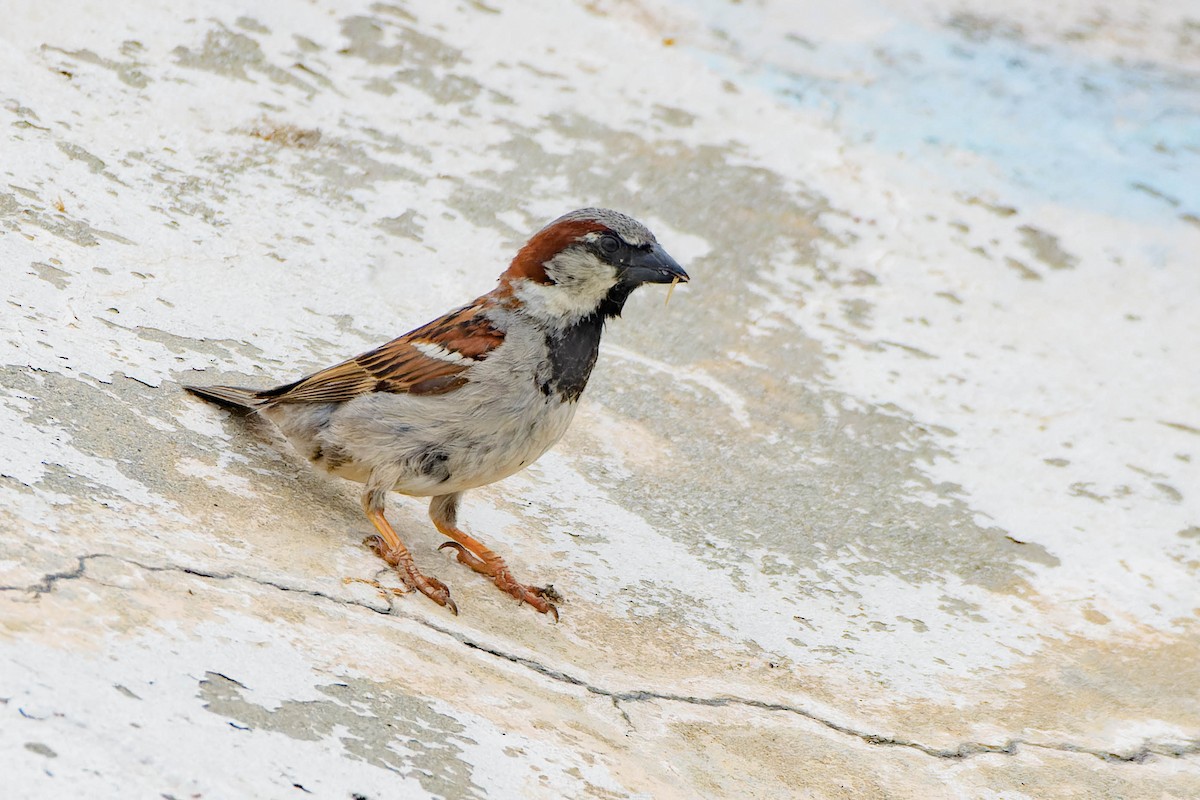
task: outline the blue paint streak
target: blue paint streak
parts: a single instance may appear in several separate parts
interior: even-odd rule
[[[929,30],[901,21],[876,40],[852,44],[795,44],[769,49],[776,62],[761,62],[748,74],[743,63],[721,57],[705,59],[732,80],[755,83],[807,108],[828,111],[832,121],[849,139],[908,156],[909,160],[937,173],[955,189],[974,194],[985,189],[1136,219],[1177,219],[1182,213],[1200,214],[1200,76],[1149,65],[1127,65],[1090,59],[1061,47],[1037,48],[1012,38],[971,39],[955,29]],[[966,151],[989,159],[989,168],[963,168],[952,158],[954,151]],[[845,75],[845,80],[813,76]]]

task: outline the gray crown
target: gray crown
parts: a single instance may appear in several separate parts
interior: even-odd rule
[[[614,210],[602,208],[584,208],[565,214],[546,227],[565,221],[584,220],[594,220],[603,224],[623,239],[626,243],[635,247],[639,247],[656,242],[656,238],[644,225],[628,215]]]

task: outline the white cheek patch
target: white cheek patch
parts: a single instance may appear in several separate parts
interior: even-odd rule
[[[612,282],[606,282],[601,292],[599,286],[591,291],[578,291],[576,286],[570,288],[552,284],[548,285],[522,279],[514,283],[514,292],[524,305],[526,313],[556,327],[565,327],[573,324],[595,312],[607,292],[612,287]]]
[[[464,356],[433,342],[417,340],[413,342],[413,346],[424,355],[431,358],[450,363],[467,365],[477,363],[476,359]]]

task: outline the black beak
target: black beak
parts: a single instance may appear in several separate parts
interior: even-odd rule
[[[649,249],[637,249],[633,251],[620,274],[620,281],[630,286],[635,286],[645,283],[671,283],[676,281],[687,282],[689,277],[682,267],[658,244],[654,243]]]

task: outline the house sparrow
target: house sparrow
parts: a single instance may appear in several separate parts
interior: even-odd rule
[[[458,614],[446,584],[419,571],[411,555],[385,517],[385,498],[389,492],[432,498],[428,514],[462,564],[491,578],[500,589],[558,620],[553,591],[517,582],[501,557],[457,526],[457,510],[463,491],[498,481],[529,465],[556,443],[567,429],[596,360],[604,322],[620,314],[631,292],[642,284],[687,281],[689,277],[640,222],[613,210],[586,208],[560,217],[535,234],[516,255],[494,289],[467,305],[364,354],[286,385],[264,390],[219,386],[184,386],[191,394],[226,407],[259,413],[271,421],[314,466],[365,485],[361,504],[378,533],[371,542],[376,553],[396,569],[403,583]]]

